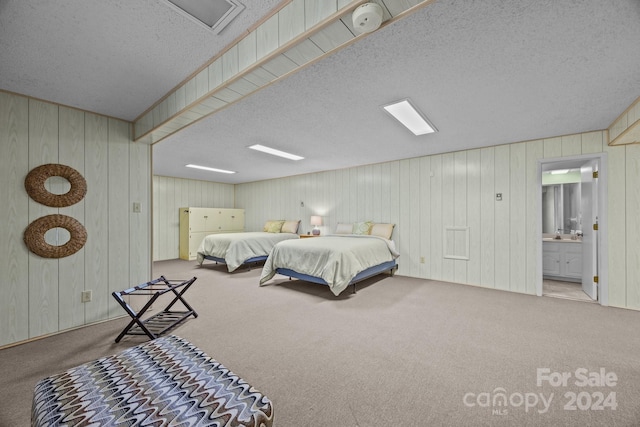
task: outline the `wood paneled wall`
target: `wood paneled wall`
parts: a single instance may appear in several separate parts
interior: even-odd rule
[[[126,122],[18,95],[0,92],[0,218],[0,270],[3,274],[0,283],[0,346],[124,315],[110,293],[149,280],[151,262],[150,233],[151,216],[150,205],[150,146],[132,142],[131,125]],[[68,215],[80,221],[87,228],[88,239],[83,249],[67,258],[46,259],[30,253],[23,242],[22,234],[31,221],[53,212]],[[86,178],[88,190],[85,198],[73,206],[62,208],[51,208],[33,201],[25,191],[24,180],[29,170],[46,163],[59,163],[73,167]],[[81,303],[83,290],[92,290],[92,302]],[[141,203],[142,213],[132,213],[133,201]]]
[[[234,185],[195,180],[158,176],[153,176],[153,260],[155,261],[179,258],[179,207],[201,207],[234,208]]]
[[[154,237],[154,251],[157,259],[177,259],[178,223],[177,208],[188,205],[245,208],[245,230],[259,230],[267,219],[301,219],[301,233],[310,231],[310,215],[323,215],[323,233],[332,233],[337,223],[367,220],[396,223],[393,238],[401,251],[399,274],[420,278],[450,281],[535,295],[538,266],[535,234],[538,220],[537,167],[538,159],[562,157],[606,152],[608,179],[607,196],[609,305],[640,310],[640,168],[640,145],[608,147],[606,132],[599,131],[437,155],[232,186],[228,185],[154,176]],[[443,254],[443,235],[445,226],[465,226],[470,228],[470,260],[444,259]],[[496,193],[503,193],[502,201],[496,201]],[[235,204],[230,193],[235,187]]]
[[[606,145],[606,132],[599,131],[579,134],[423,157],[353,168],[237,185],[235,208],[245,208],[246,230],[257,229],[268,219],[297,218],[302,220],[302,233],[310,230],[309,217],[315,213],[323,216],[323,233],[333,232],[338,222],[368,221],[396,223],[393,238],[400,249],[399,274],[421,278],[456,282],[535,295],[538,264],[535,236],[538,218],[537,167],[538,159],[608,152],[609,305],[640,310],[640,166],[640,145],[610,147]],[[465,226],[470,228],[470,257],[468,261],[443,258],[443,234],[445,226]],[[496,193],[502,193],[502,201],[496,201]]]

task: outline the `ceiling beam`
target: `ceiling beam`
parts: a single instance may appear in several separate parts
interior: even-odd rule
[[[608,129],[609,140],[607,144],[611,146],[620,145],[625,145],[629,144],[640,143],[640,96],[612,123]]]
[[[354,29],[351,17],[353,10],[368,0],[339,0],[335,1],[294,0],[283,3],[245,35],[229,46],[134,120],[134,140],[150,144],[154,144],[188,126],[223,109],[245,97],[367,36],[359,33]],[[381,5],[384,13],[381,28],[436,0],[373,0]]]

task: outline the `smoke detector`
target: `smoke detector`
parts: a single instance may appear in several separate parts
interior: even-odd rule
[[[374,3],[365,3],[355,9],[352,14],[352,19],[355,30],[361,33],[369,33],[379,28],[382,22],[383,16],[383,11],[381,5]]]

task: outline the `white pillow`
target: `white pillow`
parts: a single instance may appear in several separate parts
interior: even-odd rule
[[[336,228],[335,234],[352,234],[352,230],[353,228],[352,224],[340,223],[339,222]]]
[[[289,221],[285,221],[283,225],[282,224],[281,232],[284,233],[293,233],[293,234],[297,233],[300,221],[301,220],[293,221],[295,220],[291,220]]]

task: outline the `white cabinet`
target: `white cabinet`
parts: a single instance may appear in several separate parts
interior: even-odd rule
[[[210,234],[221,233],[241,232],[244,231],[244,209],[214,208],[184,207],[179,210],[180,233],[179,240],[179,255],[181,259],[190,260],[196,259],[197,251],[200,244],[204,237]]]
[[[564,255],[565,276],[575,278],[582,280],[582,248],[581,244],[568,244],[566,249]]]
[[[560,265],[561,267],[560,256],[560,243],[551,243],[543,242],[543,276],[560,276],[561,274]]]
[[[581,280],[582,276],[582,244],[579,242],[549,242],[547,241],[543,243],[543,276],[564,279],[576,279]]]

